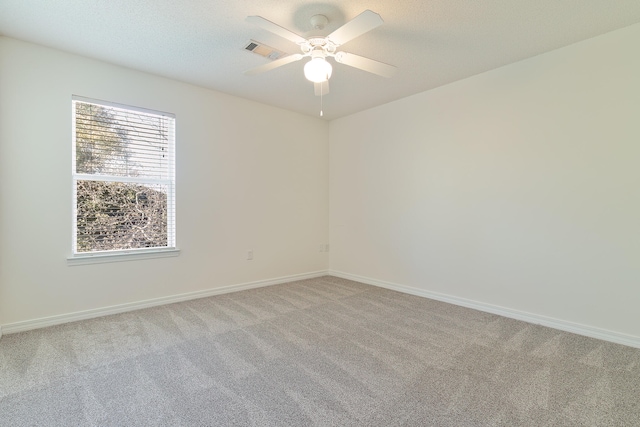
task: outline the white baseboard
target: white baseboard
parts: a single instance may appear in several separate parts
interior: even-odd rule
[[[335,276],[401,292],[453,304],[531,323],[628,346],[640,349],[640,337],[571,322],[476,301],[369,278],[339,271],[329,270],[293,275],[271,279],[251,282],[157,298],[136,302],[101,308],[0,325],[0,339],[4,335],[57,325],[72,322],[147,308],[211,296],[268,286],[329,275]]]
[[[640,348],[640,337],[621,333],[549,317],[467,299],[393,283],[378,280],[338,271],[329,270],[328,274],[334,276],[393,290],[408,294],[419,296],[498,315],[548,327],[585,336],[611,342],[636,348]]]
[[[0,325],[0,336],[20,332],[67,323],[136,310],[206,297],[290,282],[300,280],[315,278],[327,275],[327,270],[319,271],[251,282],[192,292],[111,306],[36,319]]]

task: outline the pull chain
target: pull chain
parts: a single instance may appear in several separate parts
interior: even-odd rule
[[[323,86],[321,82],[320,84],[321,100],[321,104],[320,115],[322,118],[323,114]]]

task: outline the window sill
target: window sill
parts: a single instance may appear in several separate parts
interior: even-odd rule
[[[67,265],[70,266],[118,262],[167,257],[177,257],[180,253],[180,249],[172,249],[150,250],[149,251],[135,252],[102,253],[86,254],[71,256],[67,258]]]

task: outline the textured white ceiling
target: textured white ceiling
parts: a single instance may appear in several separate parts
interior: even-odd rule
[[[325,119],[333,119],[417,93],[610,31],[640,22],[640,0],[397,0],[304,2],[295,0],[0,0],[0,34],[176,79],[268,104],[311,115],[318,115],[320,102],[302,72],[303,60],[250,78],[241,73],[268,60],[242,49],[251,38],[290,53],[298,53],[296,45],[245,22],[246,15],[260,15],[303,36],[326,35],[368,8],[382,15],[385,24],[346,44],[340,49],[398,66],[398,72],[390,80],[339,64],[334,65],[330,94],[324,97]],[[309,19],[315,14],[325,14],[330,22],[322,32],[312,31]]]

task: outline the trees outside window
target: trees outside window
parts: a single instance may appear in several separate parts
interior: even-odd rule
[[[73,98],[73,137],[74,229],[74,254],[79,255],[107,251],[122,251],[171,248],[175,248],[175,185],[174,138],[175,118],[169,114],[78,98]]]

